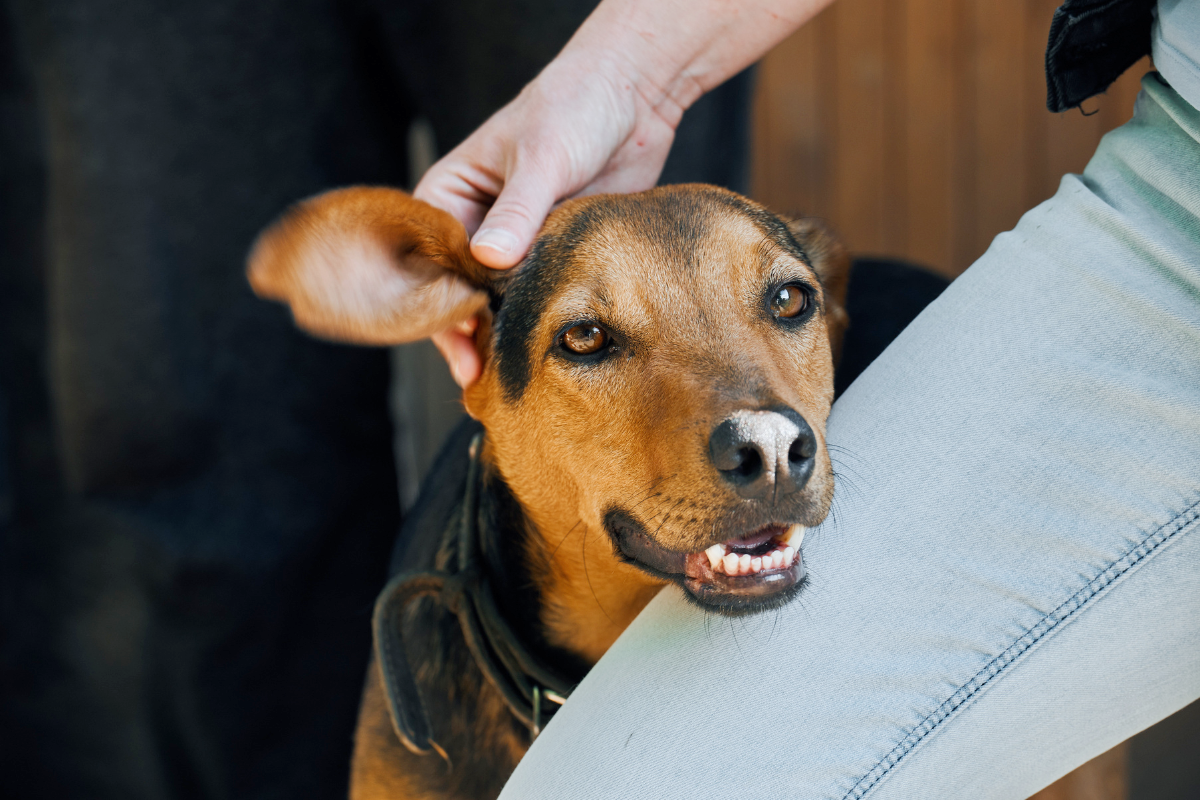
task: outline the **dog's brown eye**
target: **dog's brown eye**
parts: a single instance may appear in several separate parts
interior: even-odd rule
[[[587,355],[595,353],[607,346],[609,339],[608,334],[598,326],[590,324],[580,324],[569,329],[562,335],[562,345],[571,352],[580,355]]]
[[[770,302],[771,314],[777,318],[793,318],[799,316],[808,308],[809,296],[799,285],[789,284],[779,288]]]

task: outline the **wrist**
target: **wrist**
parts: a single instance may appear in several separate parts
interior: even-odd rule
[[[829,4],[832,0],[604,0],[576,33],[556,61],[575,61],[585,79],[599,78],[634,95],[675,128],[684,111],[704,94],[756,61],[782,39]]]
[[[651,32],[654,22],[628,0],[616,0],[602,3],[571,39],[547,70],[557,67],[561,76],[571,80],[585,80],[603,85],[622,106],[651,110],[674,129],[679,123],[685,110],[710,88],[697,81],[689,67],[701,49],[693,43],[673,37],[665,40]],[[660,4],[650,3],[657,11]]]

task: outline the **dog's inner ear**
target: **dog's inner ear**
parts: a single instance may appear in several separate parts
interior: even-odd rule
[[[820,220],[811,218],[787,221],[788,229],[806,254],[821,283],[825,301],[825,316],[834,365],[838,363],[845,331],[850,322],[845,306],[851,266],[851,261],[845,249],[838,239]]]
[[[490,304],[492,278],[488,270],[471,256],[466,230],[453,216],[394,189],[379,187],[354,187],[324,193],[293,206],[259,236],[248,259],[248,278],[256,294],[289,304],[297,325],[318,336],[339,341],[377,345],[393,345],[417,341],[466,320]]]

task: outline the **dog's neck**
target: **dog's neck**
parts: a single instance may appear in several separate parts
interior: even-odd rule
[[[512,600],[505,614],[527,628],[521,634],[530,637],[535,647],[544,647],[552,659],[574,661],[588,668],[598,660],[636,616],[662,588],[662,584],[621,562],[615,554],[610,538],[602,528],[592,530],[563,507],[540,507],[517,499],[491,461],[485,447],[485,492],[496,516],[493,528],[501,539],[492,550],[497,563],[488,567],[503,574],[499,595]],[[537,608],[536,616],[528,612],[530,608]]]
[[[574,648],[554,637],[543,621],[547,597],[543,564],[528,554],[537,552],[537,534],[521,506],[500,474],[484,459],[480,500],[482,515],[488,520],[480,532],[480,550],[500,611],[513,631],[531,653],[549,667],[576,684],[594,663]]]

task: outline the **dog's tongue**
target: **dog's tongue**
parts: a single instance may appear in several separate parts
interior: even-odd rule
[[[773,526],[748,537],[715,544],[704,551],[703,556],[713,574],[721,573],[731,577],[769,573],[773,570],[790,569],[798,557],[805,530],[799,523],[787,527]],[[704,570],[704,560],[693,559],[688,562],[689,577],[700,577]]]
[[[732,549],[751,549],[760,546],[773,538],[782,534],[787,530],[781,526],[772,526],[762,530],[757,533],[742,539],[730,540],[724,543],[727,548]]]

